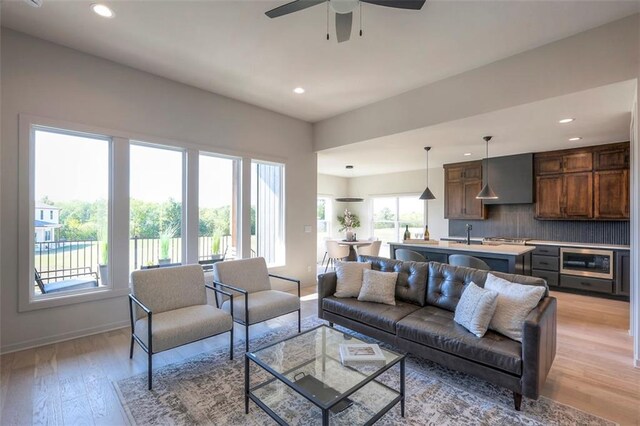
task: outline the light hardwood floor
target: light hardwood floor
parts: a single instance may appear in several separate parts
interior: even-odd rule
[[[0,358],[0,421],[2,425],[55,424],[76,425],[119,425],[127,422],[111,383],[115,380],[146,372],[146,359],[143,352],[137,347],[133,361],[128,360],[128,328],[5,355]],[[543,392],[547,397],[626,425],[640,425],[640,369],[632,368],[632,340],[628,333],[629,307],[628,303],[555,292],[559,302],[557,355]],[[228,337],[223,335],[154,355],[154,367],[160,367],[218,347],[227,347]],[[253,327],[252,336],[264,333],[296,317],[292,316]],[[310,300],[303,303],[303,317],[316,315],[316,306],[310,289],[304,292]]]

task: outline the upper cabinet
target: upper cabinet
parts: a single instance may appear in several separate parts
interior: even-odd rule
[[[479,200],[475,198],[482,188],[482,161],[469,162],[445,165],[445,218],[450,219],[486,219],[486,206]]]
[[[618,143],[608,145],[535,154],[536,194],[536,218],[541,219],[591,220],[629,220],[629,143]]]

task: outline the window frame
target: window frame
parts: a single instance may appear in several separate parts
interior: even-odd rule
[[[200,152],[222,157],[227,156],[237,160],[238,244],[238,256],[250,257],[251,161],[283,166],[282,183],[283,209],[282,213],[284,252],[283,264],[278,266],[286,266],[287,253],[286,234],[287,217],[286,192],[286,176],[287,158],[263,153],[240,151],[212,145],[210,139],[204,142],[179,140],[45,117],[20,112],[18,119],[18,250],[17,280],[18,292],[18,312],[25,312],[125,296],[130,293],[129,253],[130,195],[130,142],[136,141],[183,151],[183,239],[183,263],[196,263],[198,254],[197,246],[198,230],[198,158]],[[94,289],[89,292],[65,293],[35,298],[30,297],[33,280],[33,246],[35,239],[32,226],[35,212],[33,177],[33,150],[31,132],[32,126],[63,130],[75,134],[84,134],[111,138],[110,163],[110,187],[109,258],[111,286]]]
[[[250,180],[249,189],[249,199],[250,199],[248,212],[249,218],[252,205],[252,195],[254,182],[252,176],[253,164],[260,164],[272,166],[277,166],[281,167],[280,191],[281,208],[280,227],[282,230],[282,258],[273,263],[267,262],[267,268],[282,268],[287,266],[287,245],[286,240],[287,236],[286,229],[287,220],[286,185],[286,161],[281,162],[261,159],[260,158],[252,157],[249,161],[250,170],[249,171]],[[250,219],[247,232],[249,235],[249,250],[251,253],[251,232]],[[257,240],[258,234],[258,212],[256,208],[256,244],[258,244]],[[260,256],[256,251],[256,256]]]
[[[114,154],[117,136],[110,134],[102,129],[45,118],[21,114],[19,118],[19,179],[18,186],[20,195],[18,203],[19,218],[18,223],[19,235],[31,235],[35,232],[34,223],[36,213],[35,204],[35,132],[39,130],[62,134],[100,139],[108,142],[108,175],[109,182],[107,207],[108,213],[110,280],[106,285],[93,289],[87,289],[43,295],[36,295],[33,275],[35,238],[19,238],[18,280],[19,284],[18,297],[18,310],[21,312],[119,296],[128,294],[128,286],[124,288],[115,284],[113,269],[113,254],[114,200]]]
[[[197,154],[198,160],[198,169],[196,174],[196,183],[197,187],[195,193],[197,198],[196,209],[197,220],[196,241],[200,239],[199,231],[200,209],[199,190],[200,192],[200,178],[199,174],[200,166],[200,156],[206,156],[230,160],[234,161],[233,166],[232,178],[235,183],[236,190],[232,195],[233,200],[238,207],[235,212],[236,234],[236,255],[242,258],[242,248],[243,244],[242,231],[242,214],[243,210],[242,205],[242,171],[243,161],[242,157],[238,156],[217,153],[209,150],[198,150]],[[200,261],[200,256],[199,247],[196,247],[196,258]]]

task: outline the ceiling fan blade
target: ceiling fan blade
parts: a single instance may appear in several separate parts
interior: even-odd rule
[[[368,3],[381,6],[404,9],[420,10],[423,6],[427,0],[360,0],[361,2]]]
[[[326,2],[328,0],[296,0],[291,2],[270,10],[265,13],[269,18],[274,18],[295,12]]]
[[[349,40],[350,38],[352,28],[353,12],[343,14],[335,13],[336,18],[335,22],[336,26],[336,34],[338,43],[344,42]]]

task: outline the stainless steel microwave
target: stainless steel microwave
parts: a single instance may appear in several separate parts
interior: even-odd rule
[[[582,249],[578,248],[561,248],[560,253],[560,270],[561,274],[600,278],[607,279],[613,279],[613,272],[614,262],[613,260],[614,252],[610,250]]]

